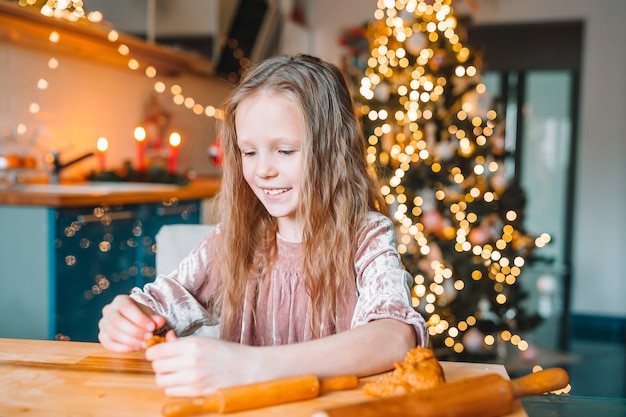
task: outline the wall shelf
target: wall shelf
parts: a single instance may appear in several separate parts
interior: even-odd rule
[[[159,75],[176,76],[185,73],[208,77],[214,74],[213,62],[202,56],[173,48],[147,42],[141,39],[121,33],[115,42],[110,42],[106,37],[113,28],[103,24],[97,24],[85,21],[71,22],[63,19],[44,16],[34,9],[20,6],[16,3],[0,0],[0,41],[38,50],[68,55],[96,62],[127,68],[129,59],[134,58],[140,63],[140,68],[150,65],[155,67]],[[117,51],[121,43],[129,47],[130,52],[126,57]],[[61,36],[57,43],[50,42],[49,37],[53,30]]]

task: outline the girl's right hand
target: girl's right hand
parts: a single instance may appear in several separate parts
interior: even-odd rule
[[[128,352],[141,350],[146,347],[146,340],[150,338],[155,330],[162,327],[165,323],[164,317],[157,315],[148,307],[136,302],[127,295],[117,295],[111,303],[103,308],[103,315],[99,322],[99,333],[98,338],[100,342],[106,349],[117,352]]]

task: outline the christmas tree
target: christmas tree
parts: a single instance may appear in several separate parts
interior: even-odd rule
[[[352,81],[357,109],[362,117],[369,161],[377,170],[385,197],[397,226],[398,246],[405,266],[414,278],[412,291],[414,307],[423,314],[428,323],[432,346],[441,355],[476,357],[495,354],[500,341],[509,342],[523,351],[529,346],[521,335],[539,323],[539,317],[523,304],[527,294],[520,282],[523,267],[529,262],[535,248],[549,243],[549,236],[532,237],[525,231],[523,222],[524,192],[512,179],[507,164],[503,121],[491,106],[496,106],[481,79],[482,63],[478,52],[465,45],[464,22],[456,17],[450,0],[379,0],[374,20],[364,27],[347,31],[342,40],[348,51],[345,68],[348,79]]]

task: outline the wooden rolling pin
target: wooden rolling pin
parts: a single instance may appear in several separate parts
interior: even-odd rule
[[[433,388],[405,395],[380,399],[341,406],[316,412],[313,417],[435,417],[467,417],[471,416],[490,417],[496,417],[508,414],[512,411],[514,400],[529,395],[536,395],[563,388],[569,383],[569,377],[566,371],[560,368],[552,368],[531,374],[511,381],[497,374],[488,374],[480,376],[443,384]]]
[[[181,400],[165,404],[162,409],[162,415],[166,417],[180,417],[209,412],[228,413],[259,408],[315,398],[321,393],[327,391],[352,389],[358,386],[359,380],[355,375],[345,375],[320,379],[314,375],[303,375],[256,383],[218,389],[213,395],[205,397]]]

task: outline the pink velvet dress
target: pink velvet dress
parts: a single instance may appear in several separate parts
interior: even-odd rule
[[[411,307],[409,287],[412,277],[403,269],[395,243],[395,235],[391,221],[380,213],[370,212],[360,231],[356,244],[355,267],[356,280],[352,282],[342,298],[344,302],[338,303],[334,326],[337,332],[348,330],[377,319],[392,318],[414,326],[417,343],[425,347],[428,335],[425,322],[421,315]],[[309,298],[306,292],[301,271],[301,244],[287,241],[279,236],[277,240],[278,250],[277,260],[272,269],[262,276],[250,279],[246,288],[243,318],[240,328],[241,343],[260,346],[294,343],[310,340],[313,336],[309,323]],[[217,281],[211,273],[212,265],[220,261],[211,257],[210,246],[214,244],[219,233],[219,226],[211,230],[204,240],[180,263],[177,269],[168,275],[161,275],[142,289],[134,288],[131,294],[132,298],[148,306],[166,318],[169,327],[179,334],[185,334],[191,329],[198,329],[194,334],[218,336],[220,311],[216,311],[214,297]]]

